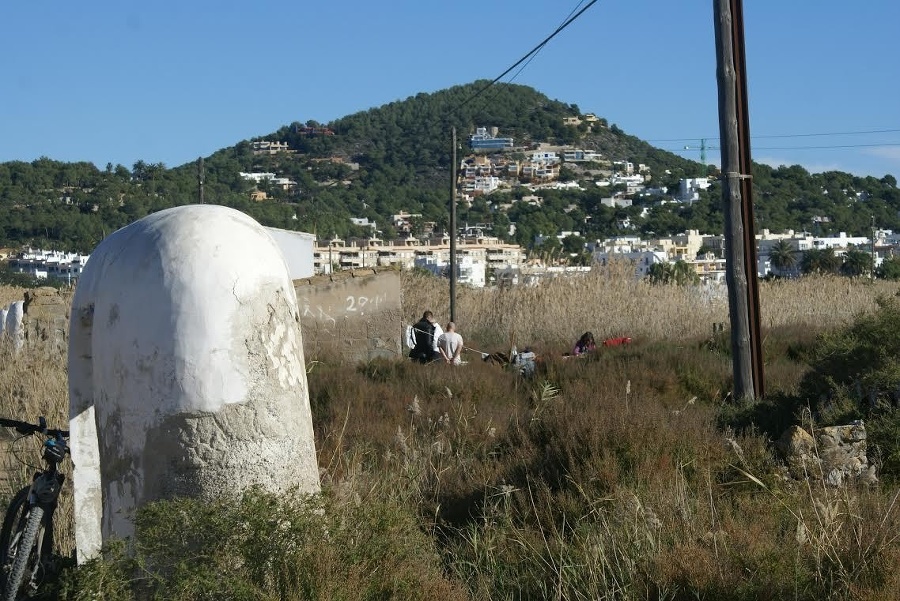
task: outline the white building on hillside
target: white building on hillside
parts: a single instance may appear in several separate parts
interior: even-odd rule
[[[46,279],[50,278],[62,280],[72,283],[77,280],[84,268],[90,255],[60,251],[26,248],[9,259],[8,264],[11,270],[18,273],[24,273],[40,279]]]
[[[668,263],[668,258],[666,252],[658,250],[641,250],[630,252],[608,252],[605,250],[598,250],[593,253],[594,260],[602,266],[607,266],[610,262],[621,261],[629,261],[634,265],[636,278],[640,279],[647,276],[652,265],[659,263]]]
[[[680,201],[689,204],[699,200],[699,191],[708,189],[710,185],[708,178],[689,178],[680,180],[678,197],[676,198]]]
[[[482,288],[486,285],[486,265],[484,261],[479,261],[472,257],[466,256],[457,261],[457,282],[463,285]],[[436,275],[449,277],[449,261],[437,255],[431,255],[429,256],[420,256],[415,258],[415,266],[429,271]]]

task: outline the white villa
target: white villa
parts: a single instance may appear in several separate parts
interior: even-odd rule
[[[72,283],[77,280],[84,268],[90,255],[60,251],[27,248],[8,259],[8,265],[13,272],[25,273],[37,278],[44,279],[52,278],[66,281]]]

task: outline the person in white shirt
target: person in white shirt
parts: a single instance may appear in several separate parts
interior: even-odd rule
[[[449,364],[458,365],[462,363],[461,354],[464,344],[462,336],[454,330],[456,327],[454,322],[447,322],[446,330],[438,339],[438,349],[445,362]]]
[[[443,332],[433,315],[432,311],[425,311],[421,320],[409,328],[407,345],[411,347],[410,358],[420,363],[429,363],[433,361],[439,361],[442,357],[439,350],[438,341]]]

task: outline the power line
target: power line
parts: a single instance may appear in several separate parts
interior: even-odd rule
[[[827,145],[795,146],[753,147],[753,150],[801,150],[824,149],[838,149],[853,148],[876,147],[891,147],[900,146],[899,142],[885,142],[883,143],[851,144],[841,145]],[[686,150],[697,150],[694,148],[680,148],[678,149],[662,149],[671,152],[682,152]],[[719,147],[707,146],[706,149],[717,149]]]
[[[770,138],[788,138],[811,137],[820,137],[850,135],[862,135],[886,133],[896,133],[900,132],[900,128],[895,128],[891,129],[883,129],[837,132],[786,134],[754,135],[750,137],[759,139]],[[695,141],[702,139],[713,140],[718,140],[719,136],[699,136],[697,137],[674,138],[664,139],[647,139],[646,142],[672,142]]]
[[[900,129],[881,129],[879,130],[858,131],[844,132],[818,133],[794,134],[779,134],[752,136],[758,138],[780,138],[803,137],[829,136],[850,135],[878,134],[879,133],[895,133],[900,132]]]
[[[875,147],[889,147],[900,146],[900,143],[890,142],[883,143],[856,144],[838,145],[801,146],[773,147],[753,147],[757,150],[791,150],[814,149],[831,149],[852,148]]]
[[[543,48],[542,46],[534,52],[530,56],[509,79],[506,83],[512,83],[537,56]],[[562,22],[561,26],[574,14],[585,0],[580,0],[577,5],[573,8]],[[499,89],[495,89],[493,94],[485,98],[486,101],[490,101],[499,94]]]
[[[587,5],[570,18],[568,19],[551,34],[510,67],[490,82],[472,94],[472,95],[457,106],[457,110],[462,108],[500,80],[517,67],[542,49],[546,44],[567,27],[599,0],[591,0]]]
[[[507,83],[510,83],[515,80],[530,63],[540,52],[544,48],[541,46],[538,50],[533,53],[528,59],[516,72],[509,80]],[[573,8],[565,18],[560,26],[566,23],[579,8],[585,0],[580,0],[577,5]]]

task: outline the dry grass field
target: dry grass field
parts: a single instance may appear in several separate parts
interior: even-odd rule
[[[586,276],[554,279],[537,286],[490,289],[459,288],[457,296],[457,313],[460,330],[476,340],[495,343],[516,340],[519,344],[544,343],[573,343],[582,332],[591,330],[597,339],[626,335],[635,339],[681,341],[708,335],[714,323],[728,322],[727,292],[724,287],[702,288],[651,285],[648,281],[628,278],[629,267],[615,264],[605,270],[596,269]],[[878,295],[894,295],[900,288],[897,283],[833,277],[808,277],[798,280],[784,280],[760,283],[761,327],[770,329],[784,327],[817,329],[845,324],[857,314],[872,310]],[[403,302],[406,319],[414,322],[425,308],[431,309],[440,321],[447,321],[449,313],[448,281],[415,274],[406,274]]]
[[[0,285],[0,307],[6,307],[11,303],[16,301],[23,300],[24,293],[24,289],[10,286]]]
[[[726,295],[632,281],[619,267],[580,278],[553,280],[532,288],[458,291],[458,322],[468,347],[493,350],[533,344],[543,355],[542,372],[533,380],[482,362],[473,353],[463,368],[384,361],[350,365],[325,357],[309,369],[310,395],[324,494],[319,501],[251,499],[240,505],[197,506],[188,502],[151,508],[138,526],[145,544],[131,554],[111,555],[110,562],[67,572],[64,586],[51,594],[67,599],[493,599],[744,600],[771,599],[871,601],[900,597],[897,492],[889,486],[837,489],[785,479],[769,437],[752,427],[735,431],[722,424],[731,384],[727,340],[709,344],[713,324],[727,322]],[[775,397],[792,394],[808,367],[785,352],[796,341],[811,345],[818,333],[847,324],[858,314],[874,310],[876,297],[896,295],[898,284],[831,277],[761,283],[762,322],[767,356],[767,389]],[[63,423],[67,415],[65,358],[26,352],[14,358],[6,352],[0,378],[0,415]],[[443,323],[449,314],[446,280],[404,274],[403,313],[411,323],[430,308]],[[561,357],[577,336],[589,328],[598,339],[627,334],[635,343],[576,360]],[[19,468],[12,479],[25,483],[27,470]],[[71,550],[71,536],[63,534],[60,547]],[[36,461],[33,447],[23,455]]]

